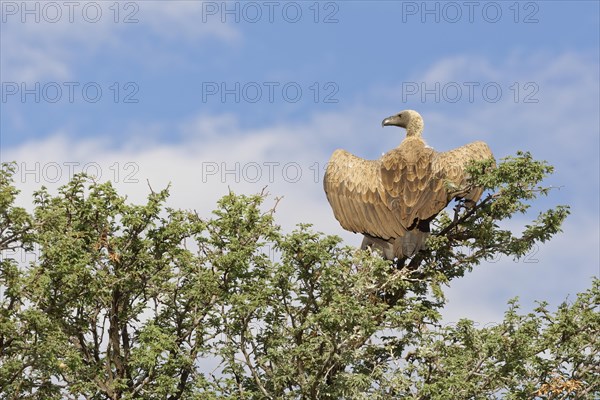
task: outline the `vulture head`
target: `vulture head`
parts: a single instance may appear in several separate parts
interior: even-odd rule
[[[420,136],[423,130],[424,125],[423,120],[420,114],[413,110],[404,110],[395,115],[385,118],[382,122],[382,127],[387,126],[396,126],[404,128],[407,130],[407,136]]]

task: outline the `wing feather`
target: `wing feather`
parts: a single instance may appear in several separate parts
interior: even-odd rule
[[[445,152],[438,153],[432,162],[432,166],[433,172],[438,180],[448,189],[447,200],[448,201],[455,197],[462,197],[477,202],[484,191],[480,188],[472,188],[468,187],[468,181],[469,177],[466,171],[466,167],[471,161],[480,160],[493,159],[493,154],[487,144],[481,141],[476,141],[452,150]]]
[[[385,201],[385,191],[381,183],[379,170],[381,164],[380,160],[365,160],[343,150],[336,150],[329,160],[324,179],[324,187],[328,200],[332,207],[335,217],[345,229],[355,232],[365,233],[387,240],[391,238],[401,236],[404,232],[404,228],[398,224],[391,209]]]

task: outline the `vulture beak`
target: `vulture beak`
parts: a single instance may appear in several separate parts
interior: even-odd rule
[[[389,126],[397,125],[397,116],[386,117],[382,122],[382,127]]]

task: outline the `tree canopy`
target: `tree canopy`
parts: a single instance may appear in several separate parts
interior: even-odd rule
[[[551,311],[543,301],[530,313],[520,314],[517,299],[510,301],[503,321],[481,329],[468,319],[451,326],[441,326],[441,314],[445,301],[442,288],[483,262],[501,254],[521,258],[538,242],[545,242],[558,233],[569,211],[567,206],[557,206],[539,214],[519,235],[501,227],[501,222],[527,210],[536,197],[547,195],[551,189],[541,184],[553,168],[523,152],[501,160],[495,169],[476,162],[470,168],[472,182],[487,189],[480,202],[473,207],[459,202],[436,218],[427,249],[408,259],[391,264],[376,254],[344,246],[340,238],[313,231],[308,224],[286,234],[274,221],[277,200],[263,192],[252,196],[225,194],[211,216],[201,217],[195,211],[168,208],[169,189],[149,192],[146,204],[132,205],[108,182],[99,182],[79,174],[54,195],[42,187],[34,196],[35,211],[31,214],[14,203],[18,192],[13,180],[14,167],[5,163],[0,174],[0,289],[0,398],[5,399],[528,399],[593,399],[600,394],[599,326],[600,285],[598,279],[572,302]],[[12,253],[19,250],[35,253],[35,259],[24,265]]]

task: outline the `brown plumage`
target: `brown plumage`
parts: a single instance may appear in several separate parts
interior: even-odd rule
[[[365,235],[361,248],[372,247],[381,249],[387,259],[410,257],[423,248],[429,231],[429,222],[455,198],[462,198],[474,202],[478,201],[484,191],[480,188],[469,186],[465,168],[470,161],[493,158],[492,152],[484,142],[477,141],[447,152],[438,152],[427,146],[421,136],[423,125],[422,117],[414,110],[406,110],[383,120],[382,126],[398,126],[406,129],[407,135],[400,145],[386,153],[379,160],[365,160],[338,148],[329,160],[324,179],[324,189],[335,216],[344,229]]]

